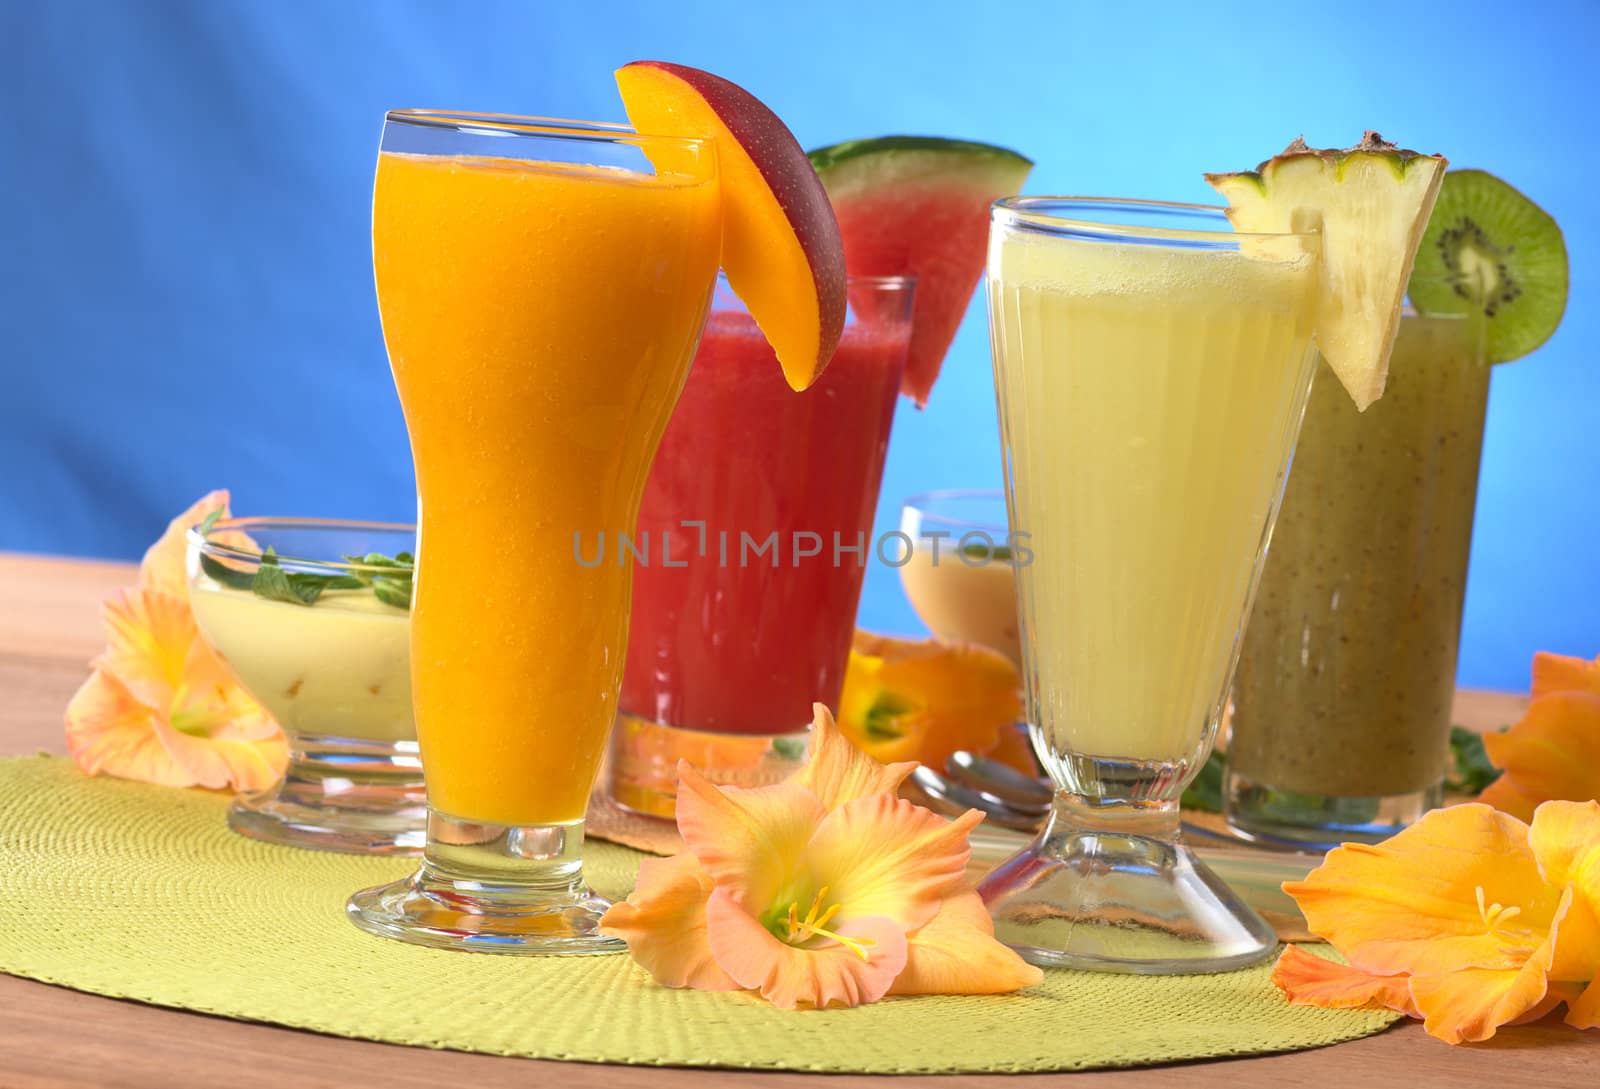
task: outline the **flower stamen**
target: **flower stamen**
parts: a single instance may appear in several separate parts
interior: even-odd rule
[[[1480,885],[1475,888],[1476,901],[1481,919],[1488,932],[1492,935],[1504,924],[1521,913],[1520,906],[1503,906],[1497,902],[1487,904],[1484,888]]]
[[[786,941],[790,944],[797,944],[817,937],[829,939],[842,945],[865,961],[869,959],[867,949],[877,944],[873,939],[845,936],[825,928],[840,910],[840,904],[823,907],[829,888],[824,886],[817,892],[804,920],[798,917],[798,901],[790,903],[785,923],[788,931]]]

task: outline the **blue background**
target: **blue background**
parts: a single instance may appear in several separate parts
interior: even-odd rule
[[[968,136],[1019,148],[1039,162],[1027,190],[1207,201],[1202,170],[1246,168],[1303,131],[1313,146],[1345,146],[1370,126],[1401,143],[1499,173],[1543,204],[1565,228],[1573,268],[1566,324],[1536,356],[1498,369],[1493,383],[1461,664],[1465,684],[1521,688],[1534,648],[1600,653],[1600,320],[1595,307],[1600,236],[1592,113],[1600,98],[1600,3],[1332,3],[1038,3],[672,3],[4,2],[0,7],[7,130],[0,152],[10,258],[0,302],[0,548],[133,558],[185,504],[213,486],[232,487],[237,511],[410,520],[414,499],[403,422],[389,381],[370,280],[368,218],[373,157],[385,107],[428,106],[622,120],[610,71],[632,58],[660,57],[711,69],[749,87],[788,121],[806,147],[889,131]],[[999,486],[998,446],[981,301],[974,303],[926,412],[901,404],[884,485],[879,529],[893,528],[899,498],[932,487]],[[880,631],[919,631],[891,569],[871,570],[861,622]]]

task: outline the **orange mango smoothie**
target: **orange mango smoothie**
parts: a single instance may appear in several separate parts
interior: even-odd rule
[[[613,546],[619,533],[632,534],[651,461],[689,370],[712,290],[722,236],[718,185],[709,164],[699,177],[525,160],[385,154],[380,155],[374,198],[374,261],[383,330],[408,428],[417,475],[420,531],[411,641],[414,705],[430,806],[456,819],[513,826],[581,821],[615,711],[627,640],[632,568]],[[575,533],[592,549],[599,534],[609,547],[603,563],[585,566],[576,559]]]

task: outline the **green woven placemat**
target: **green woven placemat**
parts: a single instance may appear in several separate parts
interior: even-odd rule
[[[100,994],[377,1041],[516,1056],[615,1063],[882,1073],[1066,1070],[1302,1049],[1373,1034],[1395,1019],[1388,1013],[1329,1011],[1288,1005],[1269,985],[1267,967],[1220,975],[1158,978],[1049,970],[1044,985],[1013,996],[893,999],[851,1010],[779,1012],[753,997],[660,988],[626,957],[530,958],[435,951],[365,936],[344,919],[343,904],[350,891],[403,875],[411,863],[268,846],[235,836],[224,825],[224,797],[84,776],[63,758],[22,757],[0,760],[0,971]],[[611,896],[626,893],[640,855],[626,848],[591,841],[586,863],[593,884]]]

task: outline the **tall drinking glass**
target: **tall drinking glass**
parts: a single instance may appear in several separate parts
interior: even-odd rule
[[[1150,974],[1217,971],[1252,963],[1275,948],[1274,931],[1200,863],[1180,839],[1178,799],[1211,747],[1312,374],[1311,332],[1319,264],[1317,236],[1232,234],[1220,210],[1197,206],[1080,198],[1007,198],[993,212],[988,273],[992,341],[1011,528],[1030,535],[1031,562],[1016,566],[1029,732],[1057,792],[1050,821],[1035,842],[993,872],[981,887],[1001,937],[1033,963]]]
[[[790,389],[771,348],[742,302],[721,284],[690,377],[646,486],[635,545],[640,552],[619,723],[614,734],[609,767],[612,795],[633,810],[670,819],[675,813],[678,763],[684,759],[715,782],[752,786],[778,781],[797,769],[816,701],[837,709],[865,568],[874,550],[871,530],[911,329],[913,280],[900,277],[851,277],[844,334],[824,373],[804,392]]]
[[[1235,680],[1223,810],[1231,826],[1248,837],[1318,849],[1352,840],[1376,842],[1413,822],[1443,800],[1460,631],[1491,369],[1484,357],[1483,321],[1467,316],[1406,314],[1401,321],[1383,399],[1360,413],[1329,370],[1319,368]]]
[[[407,880],[357,893],[348,904],[352,920],[367,931],[424,945],[503,952],[607,952],[621,947],[595,931],[607,903],[587,889],[580,866],[584,813],[616,707],[626,649],[631,570],[625,559],[592,567],[576,563],[574,543],[581,535],[632,533],[648,469],[693,357],[714,281],[722,233],[714,149],[709,143],[638,135],[626,127],[541,119],[396,110],[387,117],[377,169],[373,215],[374,265],[384,334],[410,437],[419,493],[419,538],[411,644],[415,717],[430,811],[423,867]]]

